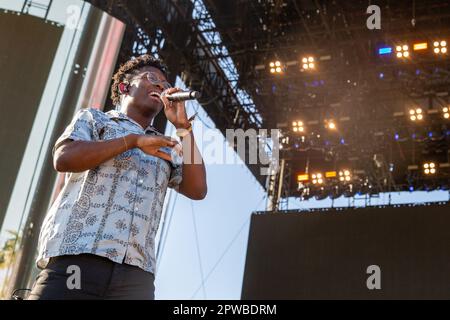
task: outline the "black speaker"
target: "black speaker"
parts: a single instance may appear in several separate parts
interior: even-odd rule
[[[436,205],[386,207],[382,208],[375,207],[308,212],[253,214],[251,224],[241,299],[450,299],[450,206],[446,204]]]

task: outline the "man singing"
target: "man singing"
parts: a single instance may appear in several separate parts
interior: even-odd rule
[[[144,55],[123,64],[114,76],[112,88],[112,100],[118,108],[105,113],[95,109],[81,109],[54,145],[54,166],[57,171],[67,173],[66,183],[47,214],[40,234],[39,245],[38,265],[42,270],[36,279],[28,299],[154,299],[155,241],[167,187],[173,188],[183,195],[195,200],[204,199],[207,193],[206,174],[204,164],[194,140],[191,123],[187,117],[184,102],[170,102],[166,96],[181,90],[171,87],[166,78],[166,67],[161,61],[149,55]],[[163,108],[167,118],[177,129],[177,135],[181,138],[183,163],[175,161],[170,152],[180,145],[175,139],[164,136],[151,126],[152,120]],[[75,278],[79,270],[79,279]]]

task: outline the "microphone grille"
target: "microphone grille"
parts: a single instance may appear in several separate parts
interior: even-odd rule
[[[200,98],[201,95],[200,92],[196,91],[192,91],[191,93],[191,97],[196,99]]]

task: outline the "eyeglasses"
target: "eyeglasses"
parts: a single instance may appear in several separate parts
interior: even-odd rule
[[[164,90],[168,89],[172,87],[169,82],[165,81],[161,81],[154,73],[150,72],[146,72],[141,75],[137,76],[138,78],[143,79],[147,79],[152,85],[161,86],[163,89]],[[134,78],[133,76],[132,80]]]

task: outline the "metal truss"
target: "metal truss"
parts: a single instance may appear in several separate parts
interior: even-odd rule
[[[44,0],[40,1],[24,0],[22,8],[21,13],[26,14],[30,13],[30,9],[34,9],[39,10],[42,14],[44,20],[46,20],[48,16],[49,11],[51,7],[53,0]]]

